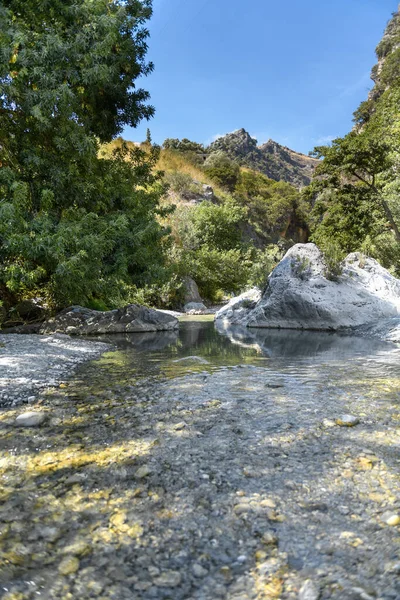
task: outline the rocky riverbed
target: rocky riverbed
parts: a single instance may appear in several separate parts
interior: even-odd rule
[[[392,600],[400,599],[400,353],[398,347],[329,336],[297,335],[294,348],[290,334],[278,333],[259,344],[216,334],[211,323],[184,325],[180,334],[170,332],[136,340],[131,336],[117,341],[121,348],[81,367],[67,383],[42,392],[28,410],[44,413],[45,421],[37,428],[16,427],[15,420],[27,407],[7,407],[0,414],[0,597],[5,600],[66,599],[247,600],[289,599]]]
[[[69,377],[77,366],[99,355],[107,350],[108,346],[103,343],[86,342],[82,340],[75,340],[67,335],[60,335],[44,336],[34,335],[0,334],[0,407],[7,405],[15,405],[34,402],[38,393],[42,390],[59,384]]]

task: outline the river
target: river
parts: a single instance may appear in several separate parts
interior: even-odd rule
[[[0,512],[2,555],[0,578],[6,600],[42,598],[75,599],[237,600],[400,599],[400,347],[364,338],[292,331],[216,330],[212,321],[194,319],[181,323],[180,332],[110,337],[114,347],[100,358],[79,368],[67,385],[43,393],[36,406],[48,412],[48,421],[38,430],[16,430],[6,423],[0,430],[0,471],[2,484]],[[346,413],[356,418],[354,427],[343,427],[337,424]]]

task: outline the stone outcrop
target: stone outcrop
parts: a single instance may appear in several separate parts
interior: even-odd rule
[[[191,302],[198,303],[202,303],[203,301],[200,295],[197,284],[191,277],[188,276],[184,278],[184,304],[193,303]]]
[[[203,303],[204,302],[188,302],[184,307],[184,312],[189,315],[202,315],[213,314],[213,311],[207,308]]]
[[[242,166],[246,166],[262,173],[271,179],[278,181],[284,181],[300,188],[310,184],[315,168],[320,162],[316,159],[294,151],[271,140],[260,146],[256,145],[258,141],[251,137],[249,133],[242,128],[217,139],[209,148],[211,155],[215,152],[222,152]]]
[[[232,298],[229,303],[224,306],[216,313],[215,320],[220,322],[225,321],[231,324],[239,324],[247,317],[249,310],[254,309],[261,298],[261,290],[258,288],[253,288],[236,297]]]
[[[400,4],[398,10],[389,22],[384,33],[384,35],[376,50],[378,62],[373,68],[371,74],[371,78],[374,82],[374,86],[369,93],[368,100],[373,103],[377,101],[391,83],[390,79],[382,82],[382,74],[386,64],[393,53],[399,49],[400,45]]]
[[[174,316],[155,310],[133,304],[121,309],[109,311],[97,311],[78,306],[73,306],[65,309],[51,319],[45,322],[39,332],[43,334],[56,333],[63,333],[71,335],[88,335],[134,333],[139,332],[169,331],[178,328],[179,322]]]
[[[247,310],[227,312],[227,307],[218,312],[216,318],[231,324],[239,324],[247,327],[322,330],[332,331],[351,330],[376,323],[381,320],[400,317],[400,282],[374,260],[357,253],[350,254],[342,263],[342,273],[334,280],[330,279],[328,269],[322,254],[315,244],[298,244],[291,248],[269,277],[267,285],[261,298],[254,308],[250,307]]]

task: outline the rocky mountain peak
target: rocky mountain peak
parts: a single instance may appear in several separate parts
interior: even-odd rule
[[[241,128],[224,136],[219,138],[210,145],[211,152],[219,151],[223,151],[228,154],[232,158],[243,157],[257,148],[257,141],[253,138],[250,135],[244,128]]]
[[[209,148],[210,153],[223,152],[232,160],[243,166],[259,171],[268,177],[277,181],[285,181],[299,188],[309,184],[318,161],[303,154],[294,151],[270,139],[259,147],[257,140],[250,135],[245,129],[241,128],[217,139]]]

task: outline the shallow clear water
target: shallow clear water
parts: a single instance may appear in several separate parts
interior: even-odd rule
[[[400,382],[400,346],[373,339],[320,332],[233,328],[225,329],[221,326],[217,329],[213,321],[193,320],[181,322],[179,331],[111,336],[105,340],[117,347],[103,358],[102,362],[123,363],[127,373],[139,375],[159,374],[175,377],[191,371],[207,371],[246,364],[265,368],[271,372],[304,378],[335,379],[339,385],[341,374],[347,379],[376,381],[383,378]],[[181,360],[189,357],[197,357],[204,360]]]

